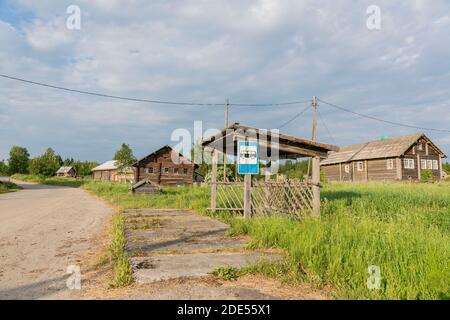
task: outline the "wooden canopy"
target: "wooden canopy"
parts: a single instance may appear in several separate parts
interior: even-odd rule
[[[304,156],[326,158],[329,151],[337,151],[340,149],[336,146],[313,141],[262,129],[242,125],[238,123],[235,123],[230,126],[222,130],[221,132],[206,139],[201,142],[202,146],[221,151],[223,153],[235,156],[237,153],[237,147],[238,141],[254,141],[258,143],[259,147],[260,160],[270,160],[273,153],[278,152],[278,159],[295,159]]]

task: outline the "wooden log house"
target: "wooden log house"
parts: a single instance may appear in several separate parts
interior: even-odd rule
[[[321,164],[322,169],[329,181],[363,181],[406,180],[420,180],[424,170],[429,170],[436,180],[443,178],[442,163],[442,159],[447,157],[423,132],[418,134],[408,135],[342,147],[336,152],[330,152],[327,159],[323,160]]]
[[[133,165],[135,169],[134,172],[135,177],[134,179],[135,183],[145,180],[150,181],[158,185],[169,186],[190,185],[197,181],[197,175],[195,172],[196,165],[181,154],[172,149],[170,146],[166,145],[152,153],[139,160]]]
[[[75,168],[71,166],[63,166],[59,168],[56,173],[56,176],[61,177],[76,177],[77,174]]]

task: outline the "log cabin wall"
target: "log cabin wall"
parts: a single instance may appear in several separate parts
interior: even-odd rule
[[[405,154],[405,158],[410,159],[414,159],[415,169],[415,173],[412,172],[411,169],[407,169],[403,168],[403,175],[403,179],[407,179],[410,175],[412,179],[419,180],[419,172],[426,170],[430,170],[435,178],[438,179],[440,178],[440,167],[439,169],[440,156],[438,152],[424,139],[420,139],[417,143],[412,146]],[[404,167],[404,162],[402,162],[403,167]]]
[[[176,164],[172,161],[171,156],[172,149],[168,148],[164,148],[140,163],[137,169],[137,182],[147,179],[159,185],[172,186],[193,184],[194,176],[194,164],[190,162]]]
[[[368,165],[368,180],[372,181],[397,180],[397,162],[396,158],[388,158],[386,159],[372,159],[367,161]]]

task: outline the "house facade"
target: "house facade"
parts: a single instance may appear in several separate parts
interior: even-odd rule
[[[116,160],[109,160],[96,167],[92,169],[93,175],[94,180],[101,180],[121,182],[133,181],[134,177],[134,172],[133,168],[126,168],[123,172],[119,172],[118,165]]]
[[[58,169],[56,173],[56,176],[61,177],[76,177],[77,174],[75,168],[71,166],[63,166]]]
[[[434,179],[438,180],[442,178],[442,159],[447,157],[426,135],[422,133],[398,137],[341,147],[338,152],[330,152],[327,159],[323,160],[321,164],[322,169],[329,181],[363,181],[406,180],[421,180],[423,174],[425,170],[431,173]]]
[[[137,183],[143,180],[148,180],[158,185],[171,186],[186,185],[193,184],[196,180],[195,166],[193,162],[171,148],[171,147],[167,145],[139,160],[133,165],[135,169],[134,173],[135,177],[134,181]]]

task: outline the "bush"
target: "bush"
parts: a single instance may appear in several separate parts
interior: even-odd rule
[[[434,178],[433,174],[431,170],[422,170],[421,173],[421,180],[424,181],[430,181],[434,180]]]

